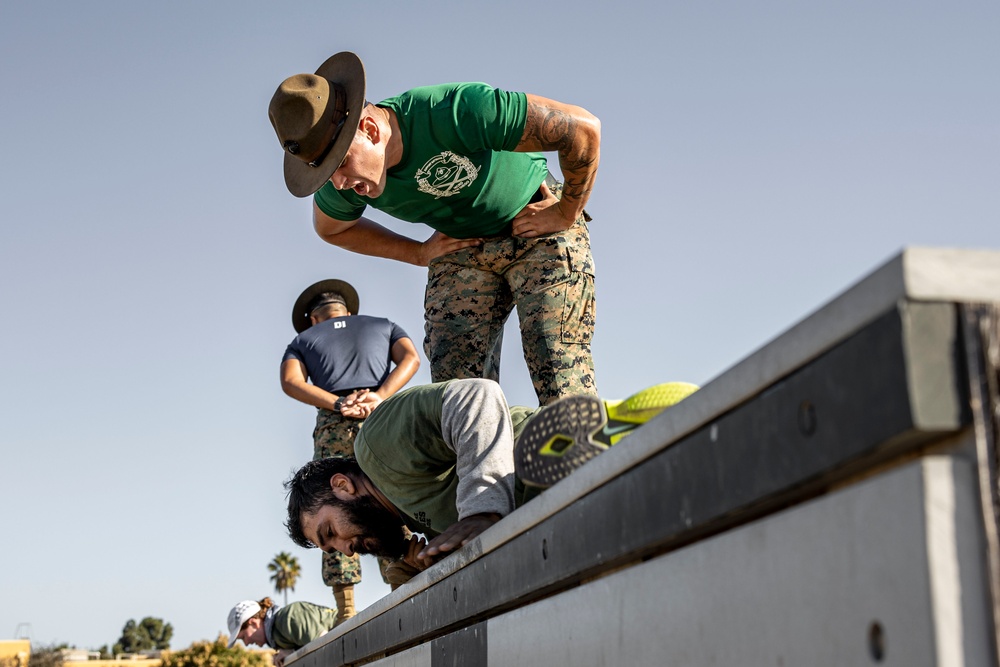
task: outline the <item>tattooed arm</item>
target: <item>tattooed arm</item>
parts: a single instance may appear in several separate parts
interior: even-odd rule
[[[547,198],[534,204],[530,204],[515,217],[513,231],[515,236],[531,237],[568,229],[581,214],[592,190],[598,167],[600,151],[600,121],[583,108],[528,94],[527,99],[528,108],[524,131],[516,150],[526,152],[557,151],[564,180],[562,198],[558,202],[545,185],[541,186]]]

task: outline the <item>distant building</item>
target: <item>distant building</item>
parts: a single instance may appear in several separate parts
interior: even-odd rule
[[[0,663],[17,667],[27,667],[29,661],[31,649],[29,639],[17,639],[13,640],[0,640]]]

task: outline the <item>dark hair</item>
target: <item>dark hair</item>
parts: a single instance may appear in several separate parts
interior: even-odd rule
[[[299,546],[306,548],[312,548],[317,546],[304,536],[301,520],[303,514],[313,514],[325,505],[345,505],[334,494],[330,482],[331,477],[338,473],[347,475],[358,480],[362,473],[354,457],[335,456],[328,458],[314,460],[301,467],[284,485],[287,492],[288,516],[285,524],[290,538]]]
[[[321,293],[312,299],[307,305],[306,312],[311,313],[326,302],[329,302],[330,304],[337,303],[346,308],[346,298],[339,292],[330,291]]]

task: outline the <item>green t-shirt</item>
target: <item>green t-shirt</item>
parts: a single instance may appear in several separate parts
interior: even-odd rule
[[[297,649],[306,645],[330,630],[336,624],[337,610],[307,602],[293,602],[275,611],[270,641],[274,649]]]
[[[329,181],[313,196],[318,208],[333,219],[348,221],[360,218],[368,204],[403,221],[422,223],[457,239],[501,233],[513,218],[529,201],[548,173],[546,159],[539,153],[513,152],[522,137],[527,111],[526,94],[495,89],[483,83],[455,83],[417,88],[378,103],[396,113],[403,142],[403,155],[400,162],[388,171],[385,189],[377,199],[361,197],[351,190],[338,191]]]
[[[458,478],[456,468],[456,454],[445,442],[441,435],[442,403],[447,382],[412,387],[387,399],[367,418],[355,440],[355,455],[362,470],[402,513],[408,516],[407,526],[412,530],[433,537],[459,520],[456,502]],[[519,406],[510,406],[514,437],[518,436],[536,409]],[[522,484],[518,479],[515,483],[515,502],[519,505],[528,499]]]

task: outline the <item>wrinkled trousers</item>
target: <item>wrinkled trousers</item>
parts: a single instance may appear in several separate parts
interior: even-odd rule
[[[428,281],[425,293],[425,350],[434,383],[456,378],[488,378],[499,382],[500,354],[504,325],[513,308],[517,309],[525,359],[540,406],[549,404],[563,396],[578,394],[597,395],[591,346],[596,316],[594,268],[586,219],[583,215],[569,230],[531,239],[504,236],[486,237],[482,246],[463,249],[432,260],[428,268]]]

